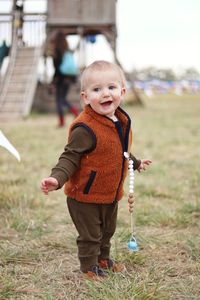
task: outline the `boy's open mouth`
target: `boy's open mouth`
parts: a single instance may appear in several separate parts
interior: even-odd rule
[[[112,103],[111,99],[110,101],[107,101],[100,104],[104,107],[110,106]]]

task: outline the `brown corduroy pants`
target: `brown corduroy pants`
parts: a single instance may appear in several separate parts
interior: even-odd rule
[[[79,202],[75,200],[68,197],[67,200],[68,209],[73,222],[78,232],[77,242],[78,250],[78,255],[80,262],[80,268],[82,272],[87,272],[92,265],[97,265],[99,260],[109,258],[111,245],[110,241],[115,231],[116,227],[118,204],[116,201],[111,204],[103,204],[85,203]]]

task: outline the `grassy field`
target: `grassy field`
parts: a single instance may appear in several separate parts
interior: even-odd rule
[[[142,300],[165,299],[200,299],[200,203],[199,199],[200,193],[200,95],[187,95],[182,97],[174,96],[159,96],[149,99],[144,99],[145,104],[144,108],[127,106],[127,110],[133,118],[133,127],[135,135],[133,151],[137,157],[153,159],[153,164],[147,171],[136,175],[135,234],[141,250],[136,254],[130,253],[127,247],[127,243],[130,237],[130,220],[126,198],[120,202],[118,224],[117,230],[112,245],[112,254],[114,258],[126,264],[127,270],[122,274],[110,274],[106,280],[97,283],[84,280],[80,274],[76,251],[76,232],[68,214],[62,190],[52,193],[47,197],[41,194],[39,187],[41,178],[48,175],[66,141],[66,129],[56,129],[56,116],[40,116],[34,115],[22,122],[0,123],[0,128],[20,152],[22,160],[20,164],[5,150],[0,147],[0,299],[41,299],[45,300],[76,299],[84,300],[89,299],[105,300],[130,299]],[[68,124],[73,119],[69,115]]]

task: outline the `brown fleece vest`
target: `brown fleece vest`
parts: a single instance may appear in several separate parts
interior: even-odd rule
[[[84,110],[72,124],[69,131],[78,126],[83,126],[93,136],[93,145],[92,149],[83,155],[78,169],[65,185],[65,194],[81,202],[91,203],[108,204],[121,199],[123,195],[123,185],[127,172],[127,164],[122,152],[130,150],[131,139],[130,120],[129,116],[119,107],[116,111],[116,115],[121,124],[121,134],[115,123],[110,119],[104,116],[98,114],[92,110],[90,106],[86,106]]]

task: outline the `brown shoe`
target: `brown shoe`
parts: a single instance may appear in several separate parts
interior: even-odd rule
[[[99,265],[100,268],[110,270],[113,272],[122,272],[126,270],[126,268],[124,264],[114,262],[114,261],[110,259],[105,259],[107,260],[100,260]]]
[[[86,273],[85,271],[85,275],[88,279],[93,280],[101,280],[105,277],[107,276],[105,272],[98,266],[96,265],[92,266],[91,266],[89,270]]]

